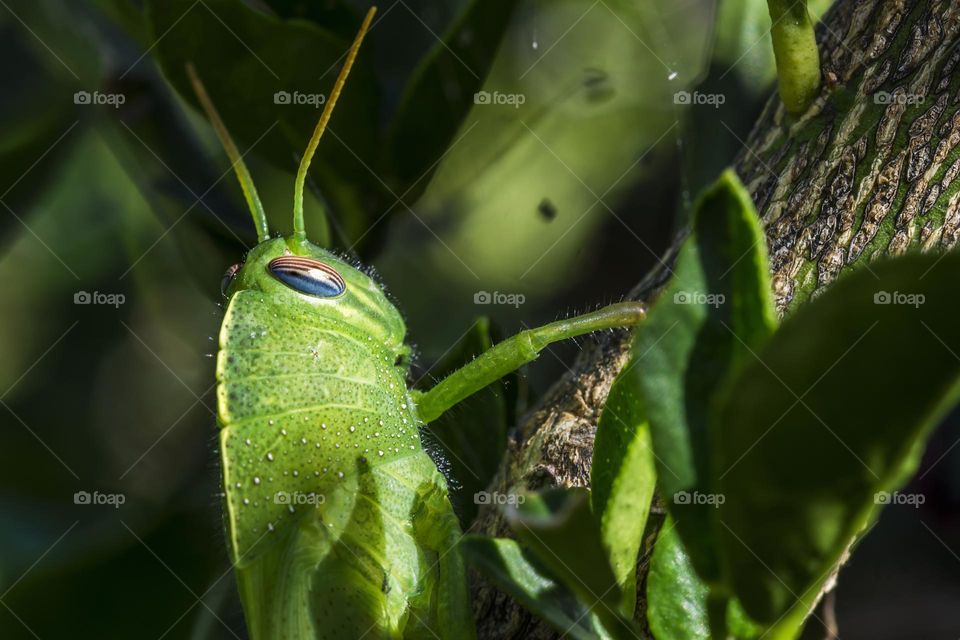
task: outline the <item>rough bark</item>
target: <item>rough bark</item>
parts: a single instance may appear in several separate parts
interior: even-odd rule
[[[783,315],[821,290],[845,270],[912,249],[945,250],[955,246],[960,235],[960,71],[953,73],[960,62],[960,4],[947,0],[839,0],[817,28],[824,80],[820,95],[800,118],[788,118],[777,96],[771,97],[735,166],[752,195],[765,228],[778,312]],[[626,356],[629,343],[624,333],[604,336],[586,352],[518,428],[494,485],[498,492],[539,489],[548,486],[587,486],[597,420],[610,386]],[[481,638],[550,638],[558,635],[480,578],[474,575],[474,603]],[[490,535],[511,535],[496,509],[483,510],[474,530]],[[635,298],[651,300],[666,277],[662,271],[652,274],[631,293]],[[644,611],[642,591],[637,611]]]

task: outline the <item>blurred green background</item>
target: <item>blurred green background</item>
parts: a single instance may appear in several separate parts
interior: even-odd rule
[[[368,2],[331,0],[157,0],[0,0],[0,123],[0,286],[6,297],[0,320],[0,594],[0,638],[244,638],[245,634],[222,537],[219,507],[213,357],[221,312],[220,276],[255,243],[252,225],[225,156],[184,86],[183,64],[193,61],[247,159],[275,231],[290,231],[293,175],[319,109],[310,96],[325,95]],[[772,85],[773,71],[765,3],[694,0],[464,0],[441,2],[385,0],[311,172],[306,224],[311,238],[374,268],[403,311],[418,355],[413,378],[428,381],[489,336],[474,320],[489,316],[495,336],[622,298],[656,262],[682,222],[692,195],[735,157]],[[960,594],[956,427],[938,431],[918,482],[930,499],[917,514],[890,508],[841,581],[839,613],[843,638],[956,637],[960,616],[945,610]],[[480,472],[459,482],[477,487],[492,473],[510,422],[576,357],[576,343],[553,349],[541,361],[493,392],[502,411],[479,405],[453,415],[498,435],[495,439],[461,438],[453,444]],[[677,93],[697,91],[724,96],[721,105],[687,104]],[[512,303],[483,304],[482,292],[509,295]],[[122,504],[83,504],[83,493],[105,497]],[[926,630],[917,636],[917,611]]]

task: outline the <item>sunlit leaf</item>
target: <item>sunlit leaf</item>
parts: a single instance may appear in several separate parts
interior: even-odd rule
[[[647,418],[643,410],[635,377],[629,375],[633,362],[628,362],[624,371],[616,379],[610,391],[598,424],[591,468],[591,497],[593,510],[600,522],[602,539],[624,598],[620,610],[626,615],[632,615],[636,600],[636,564],[656,482],[656,474]]]
[[[711,457],[716,440],[709,427],[712,398],[724,377],[767,339],[776,325],[770,288],[764,240],[751,200],[733,171],[728,171],[700,197],[695,208],[694,229],[678,256],[670,283],[657,299],[646,322],[637,330],[631,356],[636,363],[630,370],[635,379],[650,422],[660,486],[693,563],[704,578],[711,581],[720,579],[714,539],[717,497],[713,481]]]

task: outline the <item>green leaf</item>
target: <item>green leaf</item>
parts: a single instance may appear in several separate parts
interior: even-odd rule
[[[710,640],[710,630],[707,608],[708,587],[698,578],[677,534],[674,520],[667,518],[657,538],[647,578],[647,619],[654,637],[658,640]]]
[[[820,297],[798,310],[765,347],[740,371],[718,404],[715,472],[726,501],[719,508],[721,544],[734,591],[752,618],[771,622],[788,611],[795,629],[845,549],[876,514],[875,493],[895,490],[914,470],[928,432],[957,398],[960,373],[960,324],[956,320],[956,284],[960,275],[960,255],[914,255],[869,266],[838,281]]]
[[[550,490],[542,493],[526,495],[522,501],[507,507],[506,518],[517,537],[551,573],[597,616],[606,631],[615,637],[631,637],[634,631],[632,622],[618,613],[623,597],[602,542],[599,524],[591,511],[588,490],[576,487]]]
[[[471,0],[455,22],[420,63],[406,89],[393,124],[389,145],[395,169],[404,186],[403,191],[413,187],[408,201],[413,201],[426,186],[433,166],[452,142],[467,113],[474,105],[474,95],[481,87],[488,73],[510,20],[518,3],[512,0]],[[429,126],[424,125],[429,118]]]
[[[500,588],[529,610],[542,618],[560,632],[578,640],[593,640],[607,636],[587,607],[568,590],[557,582],[549,573],[526,556],[517,542],[509,539],[497,539],[474,535],[466,535],[458,545],[465,558],[480,570]]]
[[[620,612],[632,617],[636,601],[636,564],[656,482],[656,474],[648,424],[634,379],[629,373],[634,364],[630,360],[612,386],[599,421],[595,440],[591,471],[591,497],[593,511],[600,522],[602,539],[623,597]]]
[[[582,488],[553,489],[540,494],[528,494],[516,506],[506,509],[507,520],[519,539],[532,550],[541,561],[589,606],[606,606],[616,610],[620,593],[601,541],[598,523],[591,512],[588,491]]]
[[[184,69],[188,61],[193,63],[242,153],[254,145],[255,153],[283,169],[294,172],[321,112],[322,102],[312,97],[329,95],[342,57],[351,41],[305,20],[284,20],[251,8],[236,0],[207,0],[198,4],[190,0],[149,0],[147,10],[154,55],[168,80],[190,104],[198,104]],[[367,45],[360,53],[313,163],[311,174],[343,224],[347,238],[358,238],[367,228],[364,205],[382,196],[383,186],[372,172],[378,172],[378,92]]]
[[[426,442],[436,442],[439,461],[448,476],[454,480],[450,485],[450,499],[465,529],[473,521],[479,508],[476,494],[489,487],[497,471],[507,444],[507,432],[512,416],[518,375],[513,373],[471,396],[426,426]],[[489,318],[480,317],[470,329],[429,372],[431,378],[442,379],[491,347],[496,340]]]
[[[711,452],[714,445],[708,426],[711,399],[723,377],[769,337],[776,324],[772,301],[763,236],[750,198],[734,173],[729,170],[699,198],[695,209],[694,228],[676,260],[673,278],[655,304],[645,324],[637,332],[631,356],[637,363],[630,370],[648,413],[661,488],[697,571],[710,582],[720,578],[713,539],[717,497],[711,482]]]
[[[709,587],[698,577],[677,533],[674,521],[668,518],[657,538],[647,578],[647,619],[656,640],[710,640],[709,597]],[[725,625],[730,636],[741,639],[759,638],[763,631],[745,615],[736,600],[730,600],[725,607]]]

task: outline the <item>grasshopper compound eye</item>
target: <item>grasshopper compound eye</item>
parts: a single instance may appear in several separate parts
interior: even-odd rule
[[[272,276],[289,287],[301,293],[315,297],[330,298],[341,295],[345,290],[346,285],[341,275],[334,269],[325,263],[311,258],[295,256],[284,256],[273,259],[267,267]]]
[[[226,296],[229,287],[241,267],[241,264],[234,264],[227,269],[224,274],[221,281],[221,291],[222,295]]]

